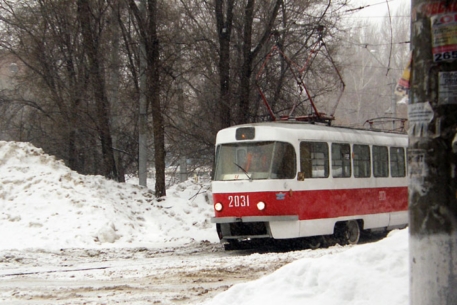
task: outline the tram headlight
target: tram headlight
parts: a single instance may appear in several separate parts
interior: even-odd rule
[[[222,211],[223,207],[224,206],[220,203],[216,203],[214,206],[215,210],[219,212]]]
[[[265,209],[266,205],[264,202],[261,201],[257,203],[257,206],[258,210],[262,211],[263,210]]]

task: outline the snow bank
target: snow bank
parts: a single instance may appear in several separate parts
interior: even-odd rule
[[[408,230],[404,230],[391,232],[387,238],[375,243],[355,246],[343,252],[332,253],[321,257],[301,259],[285,266],[273,273],[258,280],[243,284],[239,284],[218,295],[213,299],[204,303],[206,305],[252,304],[273,305],[281,304],[296,305],[302,304],[313,305],[407,305],[409,301],[408,278]]]
[[[214,226],[209,221],[213,211],[209,198],[209,185],[203,185],[189,181],[169,189],[167,198],[163,201],[157,201],[151,190],[139,186],[111,181],[101,176],[85,176],[72,171],[60,161],[28,143],[10,142],[0,141],[0,234],[0,249],[47,248],[101,247],[164,246],[172,246],[200,240],[218,241]]]

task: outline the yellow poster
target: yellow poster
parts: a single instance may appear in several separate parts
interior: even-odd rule
[[[401,77],[398,82],[395,89],[395,94],[402,97],[408,95],[410,86],[411,65],[412,59],[412,55],[410,52],[410,57],[408,63],[403,72]]]
[[[435,62],[448,61],[452,61],[457,59],[457,12],[451,12],[449,13],[439,14],[431,16],[432,30],[432,48],[434,60]]]

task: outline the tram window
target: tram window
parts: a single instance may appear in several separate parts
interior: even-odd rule
[[[300,171],[304,174],[304,178],[327,178],[329,174],[328,165],[328,144],[324,142],[300,142]]]
[[[351,160],[350,145],[346,144],[332,143],[332,174],[334,178],[343,177],[351,177]]]
[[[216,151],[214,181],[241,180],[279,179],[292,179],[296,177],[296,155],[294,147],[290,143],[269,141],[262,142],[253,142],[231,143],[218,145]]]
[[[239,164],[246,164],[247,160],[247,151],[245,147],[241,148],[238,148],[236,151],[236,163]]]
[[[354,177],[366,178],[371,176],[370,150],[368,145],[354,145],[353,148],[353,165]]]
[[[294,147],[291,144],[282,142],[276,142],[273,158],[271,173],[271,178],[276,179],[291,179],[295,178],[296,174],[296,155]]]
[[[388,177],[389,173],[388,164],[388,152],[387,147],[381,146],[373,146],[372,152],[373,166],[373,175],[376,177]]]
[[[247,152],[245,162],[238,164],[247,172],[255,173],[251,176],[255,179],[266,179],[269,177],[270,167],[272,159],[272,155],[274,150],[275,142],[256,142],[247,145]]]
[[[400,147],[391,147],[390,150],[390,164],[391,176],[394,177],[404,177],[406,176],[405,165],[405,157],[404,148]]]

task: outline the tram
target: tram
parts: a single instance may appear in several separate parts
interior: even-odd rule
[[[210,220],[215,223],[219,238],[227,250],[238,249],[245,243],[278,240],[290,242],[302,242],[311,247],[320,246],[322,236],[331,236],[341,244],[357,244],[362,231],[385,231],[408,226],[408,191],[406,163],[407,135],[394,133],[337,127],[293,121],[275,121],[234,126],[219,131],[216,140],[215,170],[212,185],[214,216]]]

